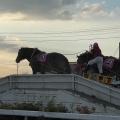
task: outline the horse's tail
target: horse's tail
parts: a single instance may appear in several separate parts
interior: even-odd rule
[[[68,59],[66,57],[65,66],[65,71],[67,74],[71,74],[71,69]]]

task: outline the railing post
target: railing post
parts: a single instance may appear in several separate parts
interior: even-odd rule
[[[10,74],[9,81],[9,90],[13,89],[12,88],[12,83],[11,76]]]
[[[72,78],[72,82],[73,80],[72,87],[73,92],[75,89],[75,77],[73,73]]]

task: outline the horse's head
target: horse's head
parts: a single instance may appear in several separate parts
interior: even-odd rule
[[[25,56],[23,52],[23,48],[21,48],[20,50],[19,48],[18,54],[16,58],[16,63],[18,63],[22,60],[25,59]]]
[[[89,63],[87,62],[93,58],[93,54],[87,51],[83,53],[76,57],[79,58],[77,60],[77,64],[80,64]]]
[[[30,63],[30,61],[34,56],[40,52],[41,51],[36,48],[21,48],[18,53],[16,60],[16,63],[18,63],[22,60],[27,59]]]

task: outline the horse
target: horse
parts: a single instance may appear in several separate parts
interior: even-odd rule
[[[60,53],[55,52],[49,53],[43,52],[45,51],[40,51],[39,49],[35,48],[21,48],[20,50],[19,48],[18,54],[16,58],[16,63],[18,63],[22,60],[26,59],[30,63],[29,65],[31,66],[33,74],[37,74],[35,73],[40,72],[41,74],[45,74],[46,72],[50,72],[60,74],[70,74],[71,72],[70,64],[69,64],[68,60],[65,56]]]
[[[120,78],[120,59],[118,59],[112,56],[103,56],[103,73],[104,75],[113,76],[111,77],[116,76],[118,78]],[[81,68],[81,66],[84,67],[88,62],[90,60],[94,59],[94,55],[88,51],[87,51],[83,53],[76,57],[79,59],[77,59],[77,63]],[[92,65],[88,71],[88,73],[98,73],[98,69],[97,64],[96,65]]]

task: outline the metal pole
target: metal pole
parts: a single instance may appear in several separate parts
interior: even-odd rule
[[[17,75],[18,73],[19,63],[18,65],[17,63]]]
[[[92,48],[92,44],[90,44],[89,48],[89,52]]]

